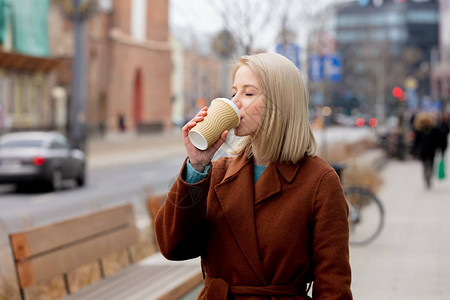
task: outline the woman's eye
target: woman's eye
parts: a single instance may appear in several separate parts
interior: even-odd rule
[[[233,98],[235,97],[235,94],[234,94],[230,97]]]
[[[249,96],[253,96],[255,94],[251,93],[247,93],[244,95]]]

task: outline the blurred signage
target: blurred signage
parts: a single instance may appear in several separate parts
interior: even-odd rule
[[[383,5],[383,0],[373,0],[373,3],[375,7],[379,7]]]
[[[325,80],[332,82],[337,82],[341,81],[342,77],[342,68],[341,57],[335,53],[331,55],[321,56],[315,55],[311,55],[309,59],[309,79],[314,82]]]
[[[321,57],[317,55],[311,55],[309,59],[309,80],[312,81],[322,81],[323,79],[323,68],[322,57]]]
[[[327,55],[329,55],[335,53],[336,49],[336,41],[333,35],[329,33],[325,32],[319,32],[321,33],[316,34],[315,40],[313,46],[314,53],[316,53],[322,56]]]
[[[325,79],[326,79],[332,82],[339,82],[342,78],[342,66],[341,59],[339,55],[333,54],[334,55],[329,55],[324,57],[323,60],[323,71]]]
[[[281,44],[281,43],[276,45],[276,51],[277,53],[282,55],[289,59],[291,61],[300,69],[300,46],[294,43],[286,44]]]
[[[17,0],[13,1],[10,1],[11,9],[13,13],[12,20],[14,36],[14,49],[18,52],[24,54],[41,57],[46,57],[50,55],[48,28],[48,17],[50,4],[49,0]]]
[[[369,4],[369,0],[358,0],[359,5],[362,6],[367,6]]]

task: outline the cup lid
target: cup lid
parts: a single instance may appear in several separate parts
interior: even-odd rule
[[[240,113],[238,108],[235,103],[230,100],[226,98],[216,98],[211,102],[218,101],[222,101],[228,104],[233,108],[236,113],[238,117],[238,125],[240,122]]]

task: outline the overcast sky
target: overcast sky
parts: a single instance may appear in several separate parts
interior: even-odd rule
[[[169,13],[169,19],[171,26],[184,27],[191,27],[194,31],[201,32],[214,33],[218,31],[223,27],[221,19],[208,3],[208,0],[192,0],[188,1],[184,0],[170,0]]]

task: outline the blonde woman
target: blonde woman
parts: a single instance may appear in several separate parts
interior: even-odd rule
[[[197,150],[188,139],[188,131],[207,114],[207,108],[202,109],[193,120],[187,123],[182,130],[188,156],[176,181],[169,192],[167,200],[156,217],[156,233],[161,253],[169,260],[183,260],[200,256],[204,275],[204,286],[197,299],[269,299],[276,296],[285,299],[309,299],[308,288],[313,281],[312,299],[353,299],[350,289],[351,273],[349,264],[347,206],[339,179],[332,167],[316,155],[317,146],[308,119],[308,98],[304,80],[295,65],[279,54],[258,54],[241,58],[233,74],[232,101],[240,108],[241,122],[234,130],[236,135],[245,137],[242,144],[235,151],[236,156],[211,161],[214,154],[225,141],[228,132],[224,132],[220,140],[210,148],[204,151]]]
[[[423,176],[426,188],[429,189],[432,187],[432,181],[434,170],[434,163],[436,150],[439,148],[440,135],[439,131],[436,127],[436,117],[432,113],[426,112],[420,112],[414,120],[415,137],[414,142],[413,148],[417,150],[418,157],[422,163],[423,169]]]

